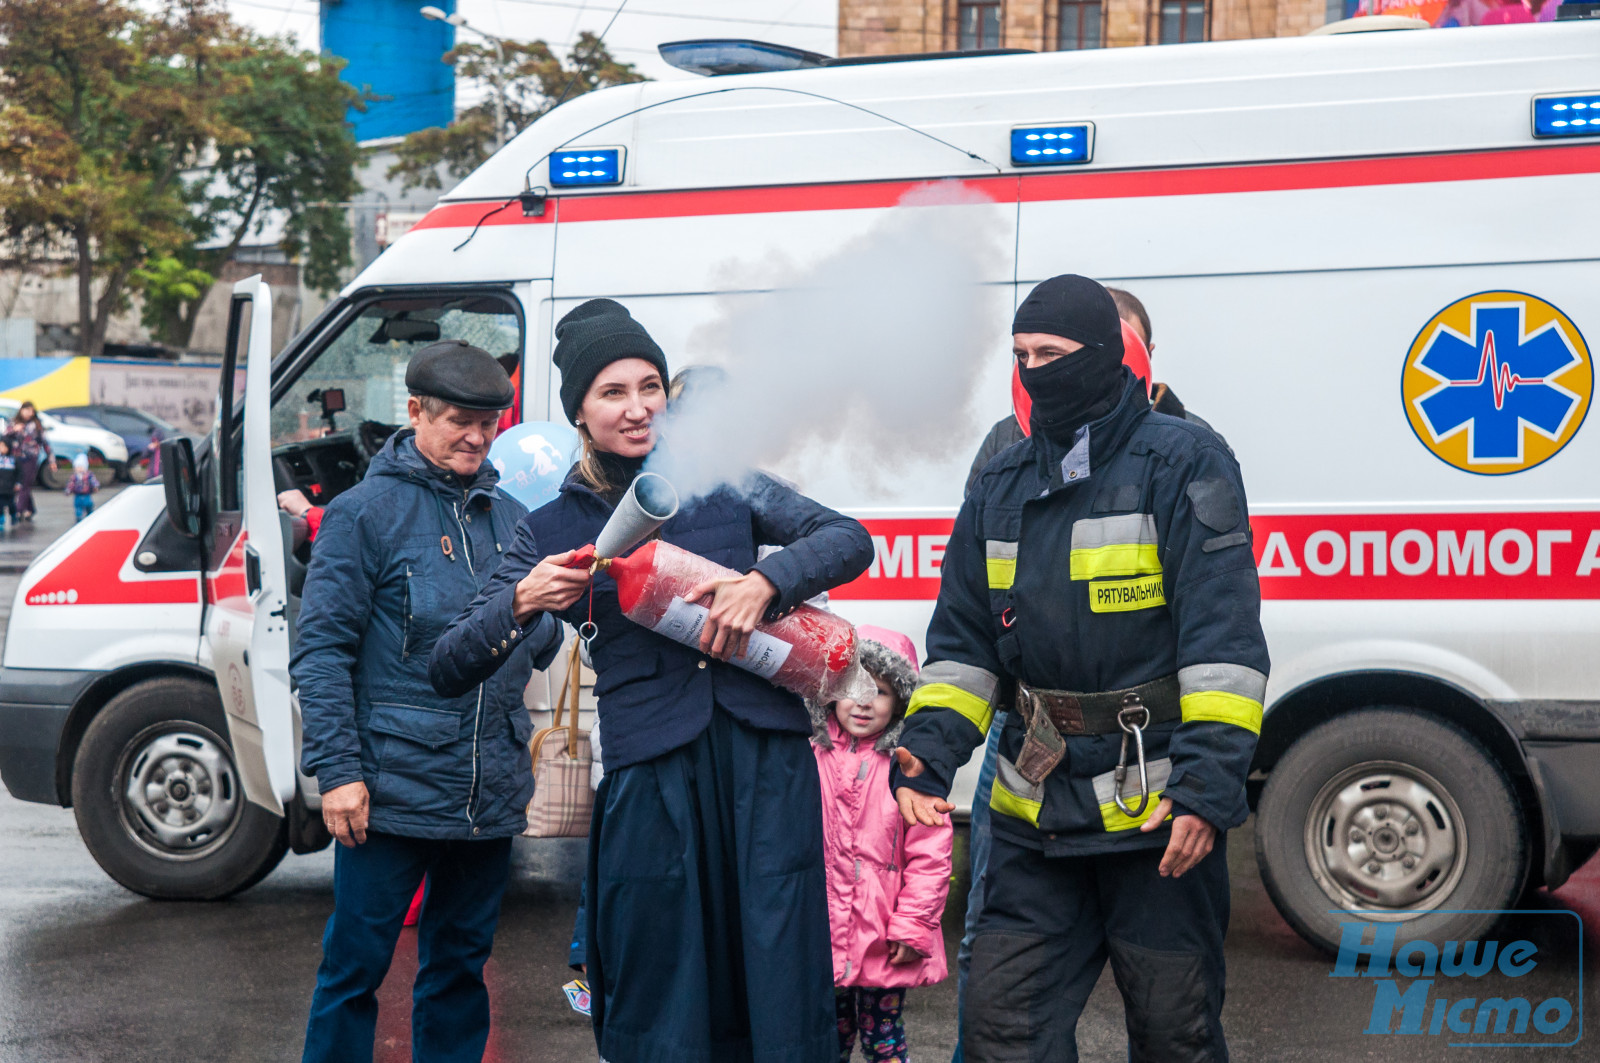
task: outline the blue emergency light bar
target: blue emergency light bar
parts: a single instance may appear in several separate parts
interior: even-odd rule
[[[1094,130],[1093,122],[1014,128],[1011,132],[1011,159],[1015,166],[1051,166],[1088,163],[1092,158]]]
[[[1537,96],[1533,102],[1533,130],[1535,137],[1600,136],[1600,91],[1580,94]]]
[[[550,186],[569,187],[614,185],[622,182],[625,149],[618,147],[594,149],[565,149],[552,153],[549,159]]]

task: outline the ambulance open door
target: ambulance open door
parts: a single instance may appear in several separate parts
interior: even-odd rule
[[[203,636],[226,710],[229,735],[247,799],[281,815],[296,789],[294,736],[288,673],[289,638],[286,571],[271,459],[272,294],[258,275],[234,284],[229,316],[226,351],[219,382],[218,418],[211,443],[212,476],[207,477],[212,531],[206,577],[206,612]]]

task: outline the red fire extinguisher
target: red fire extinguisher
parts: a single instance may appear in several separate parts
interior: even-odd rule
[[[855,628],[841,617],[805,604],[777,620],[758,625],[744,654],[730,662],[781,687],[824,704],[846,698],[866,703],[876,694],[876,684],[859,663]],[[628,556],[610,560],[607,570],[617,583],[621,611],[631,620],[685,646],[697,647],[709,609],[684,599],[692,587],[710,580],[740,577],[739,573],[660,540],[649,543]]]

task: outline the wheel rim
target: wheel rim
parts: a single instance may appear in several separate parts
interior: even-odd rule
[[[146,729],[127,744],[117,769],[122,826],[129,836],[144,850],[167,860],[198,860],[224,845],[237,826],[244,805],[239,783],[227,746],[209,729],[187,722],[171,722]]]
[[[1436,779],[1410,765],[1376,760],[1348,768],[1329,780],[1313,799],[1307,819],[1304,845],[1313,876],[1327,896],[1342,908],[1361,910],[1373,921],[1402,921],[1417,918],[1442,904],[1459,881],[1467,862],[1468,841],[1464,821],[1456,801]]]

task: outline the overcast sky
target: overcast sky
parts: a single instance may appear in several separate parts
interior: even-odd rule
[[[634,64],[644,75],[656,79],[695,77],[667,66],[657,56],[656,45],[666,41],[712,37],[741,37],[777,42],[833,56],[837,48],[837,0],[629,0],[604,39],[615,58]],[[544,39],[559,51],[570,45],[584,29],[599,33],[617,11],[617,0],[458,0],[457,11],[467,17],[469,24],[500,36],[521,40]],[[318,0],[224,0],[235,19],[270,34],[292,34],[304,48],[318,47]],[[458,105],[470,103],[478,94],[463,84],[458,93]],[[363,0],[341,0],[346,4],[360,4]],[[419,11],[429,0],[416,0]]]

